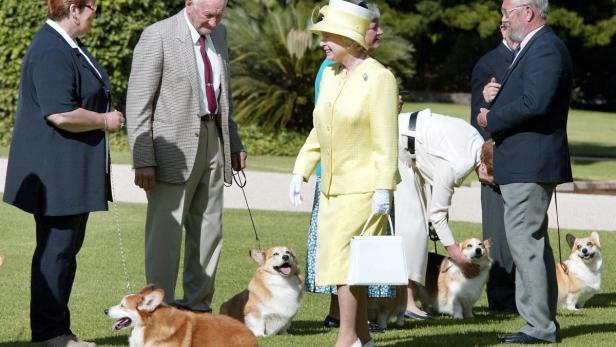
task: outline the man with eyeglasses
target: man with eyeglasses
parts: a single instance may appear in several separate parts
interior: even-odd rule
[[[500,89],[491,104],[490,109],[482,108],[477,116],[477,123],[489,131],[496,142],[494,150],[494,176],[503,196],[505,229],[507,238],[516,268],[516,302],[518,311],[527,324],[517,332],[501,336],[501,342],[526,344],[553,343],[558,340],[560,330],[556,318],[557,285],[554,260],[547,232],[547,212],[556,184],[572,181],[572,177],[566,129],[572,84],[572,64],[568,49],[546,24],[549,4],[547,0],[504,0],[501,7],[502,19],[510,22],[509,36],[513,41],[520,42],[520,50],[504,77]]]

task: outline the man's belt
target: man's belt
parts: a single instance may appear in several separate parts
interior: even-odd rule
[[[409,116],[409,121],[408,130],[414,132],[416,131],[416,127],[418,112],[414,112]],[[408,151],[413,155],[415,154],[415,137],[413,136],[407,136],[407,142],[408,140],[407,147]]]
[[[200,117],[201,121],[207,122],[208,121],[212,121],[216,119],[218,115],[219,114],[205,114]]]

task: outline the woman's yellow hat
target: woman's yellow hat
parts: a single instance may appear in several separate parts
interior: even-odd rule
[[[330,0],[329,5],[322,7],[319,11],[323,16],[322,20],[316,23],[309,29],[311,32],[320,34],[325,33],[329,33],[339,35],[350,39],[359,44],[366,50],[365,35],[372,18],[371,12],[367,9],[343,0]]]

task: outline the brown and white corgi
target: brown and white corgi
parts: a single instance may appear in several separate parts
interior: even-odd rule
[[[397,328],[403,328],[405,319],[404,314],[406,310],[407,296],[407,286],[396,286],[395,291],[395,296],[390,298],[368,298],[368,321],[378,323],[379,327],[386,329],[391,318],[395,318],[395,324]]]
[[[298,311],[303,295],[303,282],[300,273],[295,252],[289,248],[281,246],[271,248],[264,252],[255,250],[250,251],[250,255],[259,265],[255,274],[250,281],[247,289],[234,296],[223,304],[220,309],[220,313],[228,315],[242,322],[257,336],[272,336],[280,333],[286,334],[293,318]]]
[[[589,237],[581,238],[577,238],[570,234],[566,234],[566,239],[571,249],[570,255],[568,259],[556,265],[556,271],[558,286],[558,307],[570,310],[576,310],[583,307],[587,300],[600,290],[601,283],[602,259],[599,236],[598,232],[592,232]]]
[[[185,311],[166,305],[163,301],[164,289],[154,289],[154,285],[148,285],[140,293],[127,295],[122,299],[121,303],[105,310],[105,314],[116,321],[113,325],[114,331],[131,326],[133,330],[129,338],[129,347],[184,347],[209,346],[232,347],[254,347],[258,346],[257,338],[240,322],[227,316]]]
[[[479,266],[479,275],[472,278],[466,278],[458,266],[448,258],[430,252],[428,259],[425,286],[414,285],[413,289],[422,304],[422,308],[433,313],[452,315],[454,319],[473,318],[473,307],[479,298],[487,281],[491,264],[490,250],[490,240],[482,241],[476,238],[472,238],[463,241],[459,244],[462,254]]]

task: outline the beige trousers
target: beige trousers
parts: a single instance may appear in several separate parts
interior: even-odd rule
[[[165,303],[175,303],[175,291],[179,269],[182,232],[185,228],[183,274],[183,287],[184,297],[176,303],[194,310],[210,311],[214,290],[215,274],[223,243],[222,223],[223,201],[223,167],[220,138],[214,121],[201,122],[201,126],[196,160],[190,176],[185,184],[173,184],[157,181],[153,189],[147,192],[148,203],[145,239],[145,266],[147,282],[165,290]]]

